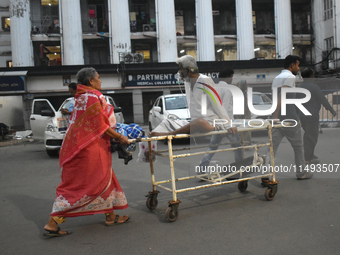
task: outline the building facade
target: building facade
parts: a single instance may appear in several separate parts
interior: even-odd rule
[[[0,32],[0,70],[2,79],[0,89],[0,112],[4,122],[12,126],[22,126],[29,128],[29,111],[32,98],[48,97],[57,106],[67,95],[67,83],[75,80],[75,73],[83,66],[95,66],[103,78],[103,93],[111,93],[125,111],[128,122],[143,123],[147,121],[148,111],[154,99],[160,94],[177,92],[179,89],[174,78],[176,66],[172,65],[176,58],[186,54],[192,55],[207,69],[203,71],[217,76],[222,67],[228,66],[236,70],[235,79],[248,79],[250,84],[269,83],[281,68],[279,60],[291,53],[300,56],[306,65],[314,66],[320,73],[338,69],[340,34],[340,0],[94,0],[3,0],[0,4],[1,27]],[[13,121],[11,108],[24,109],[22,121]],[[23,84],[13,88],[7,84],[22,84],[15,81],[19,76]],[[268,61],[274,61],[270,68],[263,69]],[[211,63],[211,68],[203,63]]]

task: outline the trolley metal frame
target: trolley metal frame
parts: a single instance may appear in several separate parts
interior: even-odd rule
[[[147,141],[149,145],[149,160],[151,176],[152,191],[149,191],[147,195],[146,206],[151,210],[156,209],[158,202],[157,197],[159,192],[156,187],[172,192],[172,200],[168,202],[168,207],[166,211],[166,219],[170,222],[176,221],[178,217],[179,205],[181,202],[177,197],[178,193],[229,184],[234,183],[238,183],[238,188],[241,192],[245,192],[248,186],[247,181],[255,179],[262,178],[261,184],[267,188],[265,192],[265,198],[270,201],[273,199],[277,191],[277,186],[279,182],[276,180],[274,168],[274,155],[272,139],[272,128],[281,127],[280,125],[274,125],[268,124],[260,127],[238,128],[238,132],[255,131],[268,130],[268,143],[263,143],[225,149],[220,149],[200,152],[188,153],[174,155],[172,143],[173,139],[180,139],[192,137],[208,136],[216,134],[224,134],[229,131],[214,131],[206,133],[191,135],[186,134],[162,136],[138,139],[131,139],[130,142],[134,142]],[[244,169],[241,168],[234,172],[222,176],[218,175],[213,178],[208,174],[201,174],[178,178],[175,177],[174,159],[192,156],[201,155],[208,153],[215,153],[231,151],[239,149],[254,149],[254,157],[253,164],[248,167],[258,166],[264,163],[264,158],[258,155],[258,150],[262,147],[269,147],[271,158],[270,165],[272,166],[267,173],[254,176],[249,176],[243,175]],[[153,158],[154,151],[152,151],[151,141],[160,140],[165,140],[166,138],[168,142],[168,150],[162,152],[168,152],[168,155],[164,155],[169,158],[170,164],[171,179],[166,180],[156,181]],[[176,182],[192,179],[197,178],[207,181],[208,184],[201,185],[180,189],[176,189]],[[171,183],[171,188],[165,187],[164,183]],[[239,178],[230,180],[233,175],[239,175]],[[156,154],[164,156],[161,151]]]

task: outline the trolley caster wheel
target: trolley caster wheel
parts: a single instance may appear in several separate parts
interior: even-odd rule
[[[270,182],[269,178],[265,177],[266,178],[261,178],[261,186],[265,187],[269,187],[270,186],[269,182]]]
[[[265,197],[268,201],[272,201],[274,198],[277,191],[277,186],[274,187],[265,189],[267,190],[265,192]]]
[[[152,196],[153,197],[148,197],[146,201],[146,205],[148,209],[153,210],[157,208],[158,202],[157,198]]]
[[[178,216],[178,205],[176,206],[169,206],[166,211],[166,220],[170,222],[173,222],[177,220]]]
[[[248,181],[243,181],[238,183],[238,188],[240,192],[245,192],[247,189],[248,185]]]

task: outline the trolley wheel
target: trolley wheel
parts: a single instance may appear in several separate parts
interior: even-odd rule
[[[265,192],[265,197],[268,201],[272,201],[274,199],[276,192],[272,190],[274,189],[270,188],[267,188]]]
[[[153,210],[157,208],[158,202],[157,198],[153,196],[149,197],[148,197],[146,201],[146,205],[148,209]]]
[[[240,192],[245,192],[247,189],[248,185],[248,181],[243,181],[238,183],[238,188]]]
[[[173,222],[177,220],[178,216],[178,205],[176,206],[169,206],[166,211],[166,220],[170,222]]]

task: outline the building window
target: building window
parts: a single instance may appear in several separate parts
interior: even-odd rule
[[[60,44],[60,42],[48,42],[46,41],[42,42],[38,42],[38,41],[33,43],[34,52],[35,66],[57,66],[61,65]]]
[[[275,30],[274,11],[274,3],[269,3],[271,1],[268,1],[268,3],[263,3],[257,2],[252,1],[253,19],[254,34],[275,34]]]
[[[255,11],[252,11],[252,14],[253,28],[254,33],[256,30],[256,15]]]
[[[179,0],[175,0],[175,7],[176,29],[176,35],[179,36],[192,36],[196,35],[196,20],[195,5],[195,1],[191,0],[187,1]]]
[[[216,44],[215,47],[216,51],[215,52],[215,57],[216,61],[224,61],[233,60],[237,60],[237,48],[236,44],[232,45],[220,45]]]
[[[132,42],[132,52],[134,52],[133,57],[132,63],[151,63],[155,61],[153,58],[153,54],[152,53],[156,51],[157,47],[157,45],[156,41],[152,40],[148,41],[148,42],[144,40],[143,43],[140,39],[139,41],[136,41]]]
[[[103,38],[105,39],[88,40],[84,40],[83,42],[84,48],[84,52],[85,64],[92,65],[108,64],[110,63],[109,42],[108,38]]]
[[[326,38],[325,41],[325,49],[328,53],[329,52],[334,48],[334,38],[332,37],[328,38]]]
[[[176,30],[176,35],[179,36],[183,36],[184,34],[184,21],[183,10],[176,10],[175,13]]]
[[[102,0],[88,0],[86,1],[81,1],[82,25],[82,29],[83,33],[88,33],[107,32],[109,31],[108,16],[108,1]]]
[[[217,35],[236,35],[236,16],[235,1],[227,4],[223,3],[220,3],[216,1],[213,1],[213,14],[214,34]]]
[[[298,4],[293,4],[291,5],[292,17],[293,27],[292,25],[293,30],[293,34],[310,34],[311,32],[311,7],[310,3],[302,3]]]
[[[6,67],[12,67],[12,61],[6,61]]]
[[[10,18],[8,17],[3,17],[1,18],[2,20],[2,27],[3,31],[10,31]]]
[[[41,5],[49,5],[47,6],[58,5],[59,4],[59,0],[41,0]]]
[[[332,50],[334,47],[334,39],[333,37],[329,37],[324,40],[324,49],[325,49],[322,53],[322,60],[323,58],[322,65],[322,69],[329,69],[330,67],[330,63],[332,63],[333,62],[329,60],[334,60],[334,52],[332,52]]]
[[[58,8],[59,1],[57,0],[41,0],[41,13],[42,17],[40,21],[41,27],[43,33],[50,33],[58,34],[60,33],[59,16],[59,6]],[[33,23],[32,21],[32,25],[34,25]]]
[[[147,0],[131,0],[130,5],[129,3],[130,15],[130,28],[131,32],[141,32],[156,31],[156,26],[155,13],[152,9]]]
[[[333,17],[333,0],[324,0],[324,20],[332,19]]]
[[[256,59],[276,59],[276,52],[275,45],[267,45],[259,44],[255,43],[254,51],[254,55]]]

